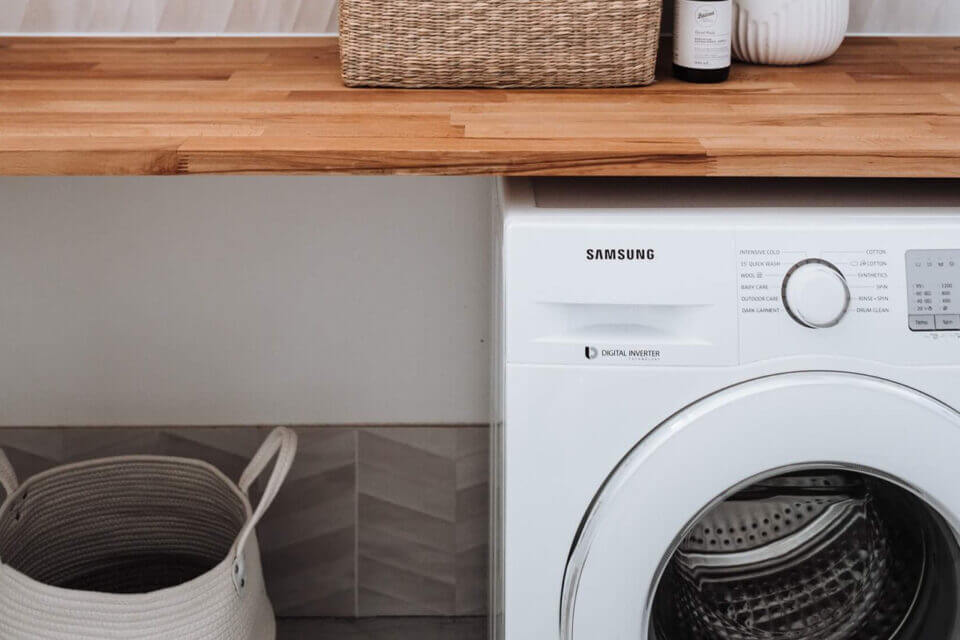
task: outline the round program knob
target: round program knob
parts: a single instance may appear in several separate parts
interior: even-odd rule
[[[836,266],[824,260],[818,259],[810,259],[798,263],[787,273],[783,285],[782,295],[785,307],[791,317],[799,323],[810,328],[828,328],[837,325],[847,312],[850,302],[850,293],[845,277]]]

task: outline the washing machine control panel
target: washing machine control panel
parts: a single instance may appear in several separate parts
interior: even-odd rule
[[[534,216],[513,221],[506,231],[504,261],[510,265],[504,285],[508,324],[505,359],[510,363],[648,367],[725,366],[791,358],[798,367],[811,366],[804,358],[817,358],[816,366],[826,366],[824,357],[837,358],[836,367],[849,366],[849,360],[875,361],[903,366],[960,364],[960,298],[952,295],[960,283],[960,216],[928,216],[866,210],[828,216],[763,210],[729,217],[693,215],[634,216],[623,214],[571,219],[561,216],[550,226]]]
[[[813,354],[881,361],[904,365],[955,364],[960,361],[960,295],[953,295],[960,286],[960,247],[960,229],[959,225],[938,220],[925,222],[887,218],[866,221],[862,228],[828,220],[819,228],[738,230],[737,237],[737,278],[741,363]]]
[[[949,250],[911,250],[906,253],[908,324],[910,330],[916,332],[947,331],[960,331],[960,300],[954,295],[960,284],[960,249]]]
[[[738,247],[738,275],[739,309],[741,320],[749,325],[758,319],[788,316],[794,325],[810,329],[828,329],[867,319],[883,318],[892,314],[891,287],[896,287],[890,257],[895,250],[877,246],[855,249],[820,249],[816,245],[801,248],[780,238],[757,241],[744,233]],[[768,321],[761,326],[770,326]]]

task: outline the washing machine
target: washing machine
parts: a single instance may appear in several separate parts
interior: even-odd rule
[[[508,640],[944,640],[960,638],[960,192],[957,182],[908,182],[505,179],[499,182],[496,261],[498,354],[494,440],[492,637]]]

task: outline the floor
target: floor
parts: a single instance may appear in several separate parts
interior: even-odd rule
[[[486,640],[486,620],[480,617],[404,617],[400,618],[380,617],[379,618],[349,619],[305,618],[283,619],[279,621],[278,640]]]

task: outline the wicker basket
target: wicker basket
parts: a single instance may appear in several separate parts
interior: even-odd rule
[[[236,484],[209,464],[195,460],[154,456],[123,456],[63,465],[37,475],[20,485],[7,457],[0,450],[0,487],[7,496],[0,507],[0,639],[10,640],[273,640],[276,634],[274,612],[266,591],[255,531],[255,527],[277,495],[291,467],[297,447],[296,433],[281,427],[272,432]],[[255,508],[248,497],[253,484],[272,464],[273,468]]]
[[[663,0],[340,0],[340,34],[343,81],[349,86],[422,87],[609,87],[645,85],[654,82]]]

